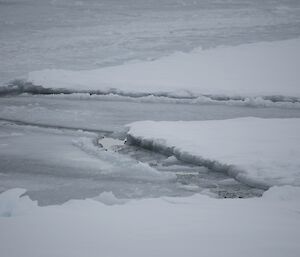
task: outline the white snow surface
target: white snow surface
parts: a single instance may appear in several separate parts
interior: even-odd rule
[[[99,90],[104,93],[119,93],[132,94],[147,93],[180,97],[198,96],[204,94],[235,96],[258,96],[267,95],[300,96],[300,75],[299,71],[300,63],[300,39],[292,39],[283,41],[263,42],[230,47],[219,47],[207,50],[197,49],[188,53],[178,53],[152,61],[132,62],[117,66],[101,68],[102,69],[76,71],[49,69],[29,73],[28,80],[37,85],[53,88],[61,88],[73,90]]]
[[[165,121],[157,122],[151,121],[137,122],[129,124],[128,137],[132,139],[133,143],[137,143],[155,150],[166,152],[173,155],[182,160],[203,165],[218,171],[223,171],[240,181],[251,185],[263,188],[267,188],[273,185],[289,185],[300,186],[300,119],[266,119],[249,117],[224,120],[198,121]]]
[[[0,194],[0,242],[1,256],[8,257],[58,257],[107,256],[116,257],[123,256],[138,257],[142,256],[149,257],[183,256],[196,257],[200,256],[261,257],[295,257],[300,255],[300,221],[299,217],[300,209],[300,187],[283,186],[273,187],[264,194],[262,198],[240,199],[214,199],[204,195],[196,195],[184,198],[174,198],[166,197],[162,198],[125,201],[111,201],[114,196],[110,194],[102,194],[101,202],[91,199],[70,201],[60,206],[39,207],[26,197],[18,197],[25,192],[20,189],[12,189]]]

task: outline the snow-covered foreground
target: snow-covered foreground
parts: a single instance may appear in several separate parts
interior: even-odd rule
[[[197,49],[189,53],[177,53],[154,61],[130,63],[118,66],[86,71],[48,70],[37,71],[29,73],[28,80],[36,85],[40,85],[47,88],[66,89],[73,91],[98,91],[102,93],[114,93],[134,96],[146,94],[152,94],[158,96],[181,97],[181,98],[200,97],[204,95],[226,95],[236,100],[240,97],[246,97],[271,96],[276,95],[300,97],[299,83],[300,79],[300,74],[298,70],[300,66],[300,39],[292,39],[292,40],[244,45],[233,47],[219,47],[215,49],[205,50]]]
[[[200,195],[184,198],[163,198],[127,201],[118,199],[109,193],[101,194],[97,200],[73,200],[61,206],[36,207],[36,203],[25,197],[18,198],[25,190],[15,189],[0,194],[0,241],[1,257],[38,257],[42,256],[56,257],[109,256],[113,257],[126,256],[134,257],[147,256],[151,257],[156,256],[167,257],[185,256],[194,257],[202,256],[261,257],[297,257],[300,253],[300,221],[299,217],[300,207],[300,187],[285,186],[272,188],[264,194],[262,198],[242,199],[230,199],[218,200]]]
[[[129,124],[128,141],[148,148],[175,155],[178,159],[206,166],[214,170],[222,171],[227,173],[238,180],[250,185],[263,188],[267,188],[273,185],[282,185],[286,184],[300,186],[300,119],[263,119],[250,117],[215,121],[194,121],[186,122],[182,121],[170,122],[160,122],[146,121]]]

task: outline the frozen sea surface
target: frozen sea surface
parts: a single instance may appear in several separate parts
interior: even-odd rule
[[[300,2],[296,0],[201,0],[184,0],[180,1],[166,0],[156,0],[152,1],[142,0],[106,0],[102,1],[92,0],[79,1],[71,0],[50,1],[46,0],[0,0],[0,85],[32,71],[51,68],[73,70],[94,69],[100,67],[115,65],[134,60],[150,60],[179,51],[188,51],[200,46],[207,48],[222,45],[235,45],[253,42],[281,40],[300,36]]]
[[[34,96],[26,95],[28,96],[8,97],[0,97],[0,119],[25,122],[24,123],[55,126],[60,126],[79,129],[114,132],[124,130],[124,125],[135,121],[148,120],[205,120],[226,119],[238,117],[245,117],[249,116],[267,118],[285,118],[300,117],[300,113],[299,109],[290,108],[275,108],[217,105],[203,104],[199,105],[168,103],[154,103],[123,101],[112,101],[103,99],[99,100],[91,98],[82,99],[75,97],[66,98],[59,96],[42,96],[38,95]]]
[[[287,185],[300,186],[299,158],[300,152],[299,141],[300,119],[266,119],[250,117],[232,119],[205,121],[184,121],[168,122],[164,121],[158,122],[148,121],[136,122],[128,125],[130,129],[127,134],[127,141],[132,144],[145,147],[145,148],[176,156],[179,159],[187,162],[205,166],[211,168],[212,170],[225,172],[237,180],[252,186],[266,189],[272,186],[279,185]]]
[[[0,180],[0,192],[5,191],[11,188],[20,187],[28,189],[27,193],[33,200],[38,200],[40,205],[44,205],[62,203],[70,199],[80,199],[96,196],[103,192],[111,192],[119,198],[137,198],[167,196],[178,196],[189,195],[196,192],[203,192],[218,197],[247,197],[261,195],[262,191],[250,188],[229,178],[221,173],[211,172],[206,168],[193,165],[189,165],[162,155],[153,153],[128,146],[120,145],[117,151],[106,151],[96,144],[95,140],[100,134],[59,130],[17,125],[5,122],[0,122],[0,161],[1,165]]]
[[[111,152],[101,148],[98,139],[108,136],[119,139],[125,139],[124,125],[135,121],[146,120],[205,120],[252,116],[268,118],[287,118],[300,116],[299,110],[286,108],[269,108],[205,104],[187,104],[184,99],[163,99],[159,102],[150,98],[130,99],[118,96],[83,96],[75,95],[40,96],[24,95],[18,96],[0,97],[0,192],[15,187],[24,187],[31,198],[36,199],[43,205],[65,202],[69,199],[91,197],[105,191],[111,191],[118,197],[130,198],[185,195],[197,192],[202,192],[219,197],[244,197],[260,195],[261,191],[246,186],[233,180],[224,174],[210,172],[205,168],[176,161],[161,155],[125,145],[121,145]],[[240,44],[296,38],[300,36],[300,2],[295,0],[278,1],[274,0],[261,1],[257,0],[185,0],[181,1],[165,0],[125,0],[84,1],[72,0],[51,1],[43,0],[0,0],[0,86],[6,85],[9,81],[26,76],[30,72],[43,69],[88,70],[117,65],[140,60],[149,61],[177,52],[188,52],[199,46],[205,49],[223,45],[235,46]],[[287,102],[299,101],[290,97]],[[276,98],[274,106],[282,100]]]
[[[263,191],[243,185],[224,174],[210,171],[206,168],[189,164],[155,153],[119,143],[117,147],[111,151],[105,151],[100,146],[101,142],[106,147],[107,142],[99,141],[103,136],[123,140],[125,136],[124,125],[134,121],[143,120],[196,120],[219,119],[252,116],[268,118],[279,118],[300,117],[300,113],[298,109],[262,108],[211,105],[200,105],[161,103],[142,103],[123,101],[108,101],[92,99],[69,99],[53,96],[26,96],[0,97],[0,158],[1,168],[0,191],[4,191],[10,188],[21,187],[28,189],[27,194],[33,199],[39,200],[39,204],[45,205],[64,202],[70,199],[79,198],[93,197],[105,191],[111,191],[119,198],[134,198],[187,195],[197,192],[201,192],[218,197],[246,197],[260,195]]]

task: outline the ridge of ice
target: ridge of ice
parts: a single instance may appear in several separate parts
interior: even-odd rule
[[[77,92],[83,91],[97,91],[103,94],[115,93],[120,95],[143,96],[152,95],[184,98],[193,96],[210,95],[240,96],[246,97],[263,96],[295,96],[300,97],[300,89],[299,85],[300,77],[298,70],[300,66],[300,38],[281,41],[255,43],[231,47],[221,47],[207,50],[197,49],[189,53],[177,53],[154,61],[131,63],[94,70],[79,71],[57,70],[53,69],[31,72],[28,76],[28,81],[46,88]]]

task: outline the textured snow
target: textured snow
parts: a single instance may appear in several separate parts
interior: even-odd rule
[[[86,90],[96,90],[106,93],[128,94],[133,96],[148,93],[160,96],[179,97],[184,98],[205,95],[250,96],[268,96],[272,95],[295,96],[300,97],[300,89],[299,85],[300,77],[298,70],[300,66],[300,38],[282,41],[257,43],[232,47],[222,47],[206,50],[197,49],[189,53],[178,53],[153,61],[131,63],[94,70],[80,71],[74,71],[50,69],[28,73],[28,82],[48,88],[63,88],[75,91]]]
[[[115,197],[108,193],[99,200],[108,204],[107,205],[95,200],[72,200],[60,206],[37,207],[34,203],[23,197],[19,198],[23,191],[19,189],[13,189],[0,195],[0,240],[1,256],[20,257],[39,257],[98,256],[133,256],[164,256],[187,256],[191,257],[206,256],[236,256],[293,257],[299,256],[300,252],[299,238],[300,234],[300,221],[299,217],[300,207],[299,197],[300,187],[283,186],[271,188],[262,198],[217,200],[203,195],[196,195],[184,198],[177,197],[173,198],[168,197],[152,199],[134,200],[127,202],[121,201],[117,204]],[[8,201],[14,203],[14,209],[7,205]],[[20,206],[25,210],[20,212]],[[8,218],[7,212],[11,214]]]
[[[299,158],[300,154],[300,119],[270,119],[250,118],[242,118],[214,121],[194,121],[186,122],[182,121],[172,122],[158,122],[148,121],[129,124],[128,140],[132,143],[139,144],[145,147],[164,152],[168,154],[173,154],[178,158],[190,162],[196,163],[207,166],[215,170],[223,171],[237,179],[248,184],[264,188],[274,185],[300,185],[300,162]]]

